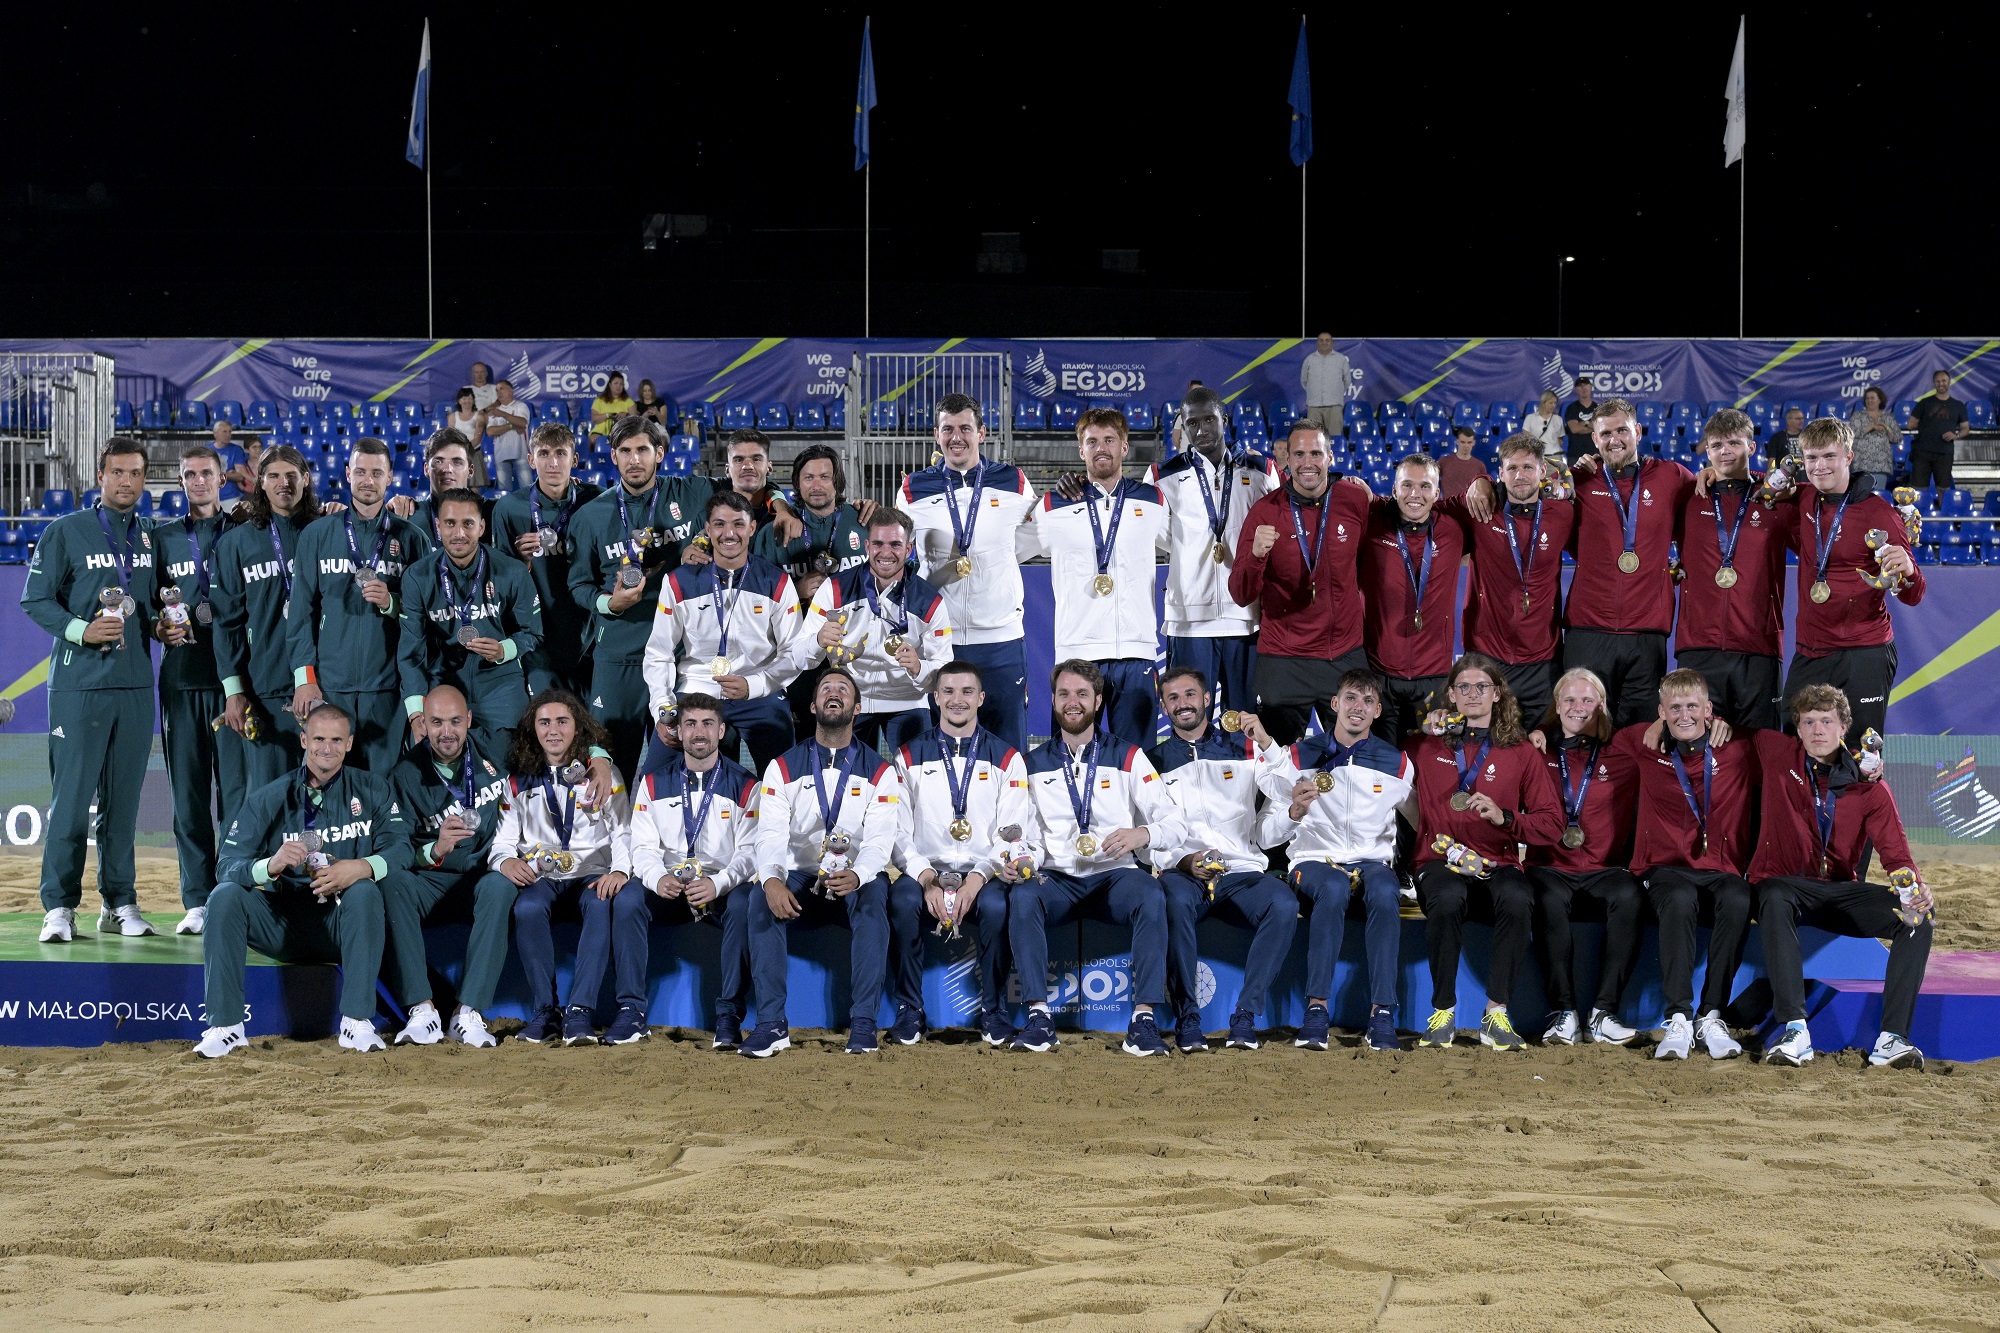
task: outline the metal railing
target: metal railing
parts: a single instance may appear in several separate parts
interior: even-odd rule
[[[849,495],[892,504],[903,475],[931,464],[934,452],[934,427],[938,402],[950,393],[964,393],[981,404],[988,431],[984,453],[990,460],[1009,461],[1012,455],[1012,367],[1009,353],[938,352],[934,353],[856,353],[847,385],[846,465]]]
[[[9,514],[37,504],[42,490],[50,488],[86,489],[94,478],[97,452],[115,429],[116,391],[115,363],[111,358],[88,353],[12,353],[0,358],[0,439],[7,447],[0,454],[0,498]]]

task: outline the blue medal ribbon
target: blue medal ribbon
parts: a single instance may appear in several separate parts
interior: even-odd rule
[[[1701,800],[1698,805],[1693,794],[1691,779],[1686,768],[1679,745],[1672,745],[1670,758],[1686,802],[1698,823],[1699,836],[1705,840],[1716,767],[1713,746],[1703,746],[1703,765],[1704,788]]]
[[[355,535],[352,509],[344,510],[341,516],[351,557],[352,572],[358,573],[364,568],[373,568],[379,577],[381,569],[381,560],[389,538],[390,516],[385,506],[378,514],[375,521],[378,525],[370,555],[365,563],[361,557]]]
[[[1557,759],[1562,782],[1562,801],[1569,824],[1574,825],[1579,824],[1587,794],[1595,775],[1600,748],[1596,742],[1592,742],[1580,785],[1571,799],[1571,777],[1567,748],[1559,744],[1557,748]]]
[[[1237,460],[1234,456],[1225,454],[1224,465],[1218,469],[1217,487],[1220,491],[1220,506],[1212,492],[1203,467],[1207,460],[1196,450],[1191,465],[1207,514],[1214,540],[1221,541],[1225,538],[1232,492],[1234,468]]]
[[[1639,465],[1635,463],[1631,495],[1629,501],[1620,498],[1615,470],[1607,467],[1605,479],[1610,495],[1620,514],[1623,536],[1623,552],[1630,553],[1636,552],[1638,514],[1642,483]]]
[[[1816,497],[1812,517],[1815,530],[1815,549],[1816,553],[1815,576],[1817,582],[1825,583],[1833,546],[1839,535],[1842,516],[1849,503],[1852,491],[1842,496],[1836,508],[1832,524],[1823,528],[1820,519],[1820,497]]]
[[[97,507],[97,515],[106,542],[112,556],[120,589],[128,593],[135,555],[134,551],[136,523],[136,511],[126,514],[126,532],[122,541],[114,535],[109,509],[101,503]]]
[[[900,622],[892,622],[883,612],[881,599],[878,595],[873,575],[871,571],[861,582],[872,613],[890,635],[908,635],[910,619],[906,602],[906,582],[900,579],[888,596],[888,602],[900,612]]]
[[[1395,544],[1403,563],[1415,596],[1414,611],[1417,627],[1421,628],[1423,602],[1436,548],[1432,536],[1432,525],[1428,521],[1421,530],[1424,542],[1420,569],[1412,560],[1407,547],[1406,534],[1399,525]]]
[[[1827,775],[1826,791],[1822,794],[1818,775],[1814,774],[1811,787],[1815,810],[1816,826],[1819,837],[1823,874],[1830,860],[1831,852],[1831,837],[1834,830],[1837,798],[1837,792],[1831,785],[1831,771]]]
[[[182,524],[188,542],[195,580],[195,600],[197,604],[205,602],[209,599],[211,580],[208,568],[208,556],[226,525],[226,520],[218,516],[214,536],[205,552],[201,545],[199,521],[191,514],[183,517]]]
[[[1718,489],[1713,497],[1714,501],[1713,516],[1716,524],[1718,545],[1722,568],[1733,567],[1733,560],[1745,517],[1752,503],[1750,494],[1747,489],[1742,493],[1734,520],[1725,533],[1722,506],[1723,491]]]
[[[1453,747],[1454,760],[1457,770],[1457,791],[1469,795],[1488,759],[1492,744],[1490,733],[1481,743],[1472,764],[1468,767],[1464,759],[1464,747],[1458,744]]]
[[[1100,742],[1094,737],[1085,750],[1083,758],[1087,766],[1085,783],[1081,795],[1076,782],[1073,759],[1065,742],[1057,741],[1064,760],[1064,774],[1070,800],[1080,836],[1088,833],[1090,829],[1092,800],[1096,786]]]
[[[686,856],[694,859],[697,855],[697,843],[707,819],[716,788],[716,770],[712,767],[704,783],[683,764],[681,768],[680,782],[681,810]],[[702,789],[701,803],[697,812],[689,795],[689,785],[692,781]]]
[[[979,734],[976,730],[966,743],[964,777],[961,783],[952,762],[955,755],[956,739],[948,737],[940,730],[939,737],[941,758],[948,786],[954,820],[965,818],[971,784],[978,760]]]
[[[267,528],[267,532],[276,560],[285,598],[288,604],[292,586],[293,578],[292,563],[283,546],[279,528],[281,518],[273,513]]]
[[[568,851],[573,834],[576,810],[576,790],[564,783],[566,803],[559,812],[555,792],[557,770],[552,765],[541,781],[544,800],[552,822],[556,826],[562,850]]]
[[[1330,493],[1323,493],[1320,499],[1320,513],[1315,538],[1311,547],[1307,546],[1301,512],[1297,498],[1288,492],[1288,496],[1295,536],[1306,571],[1306,583],[1311,586],[1319,557],[1323,546],[1327,517],[1330,511]]]
[[[984,487],[984,460],[980,459],[967,474],[971,491],[968,512],[962,521],[956,500],[956,475],[944,464],[939,464],[945,479],[944,496],[954,535],[955,555],[969,555]]]
[[[449,792],[470,817],[475,806],[475,780],[473,748],[468,739],[461,756],[461,785],[455,785],[447,778],[446,785]]]
[[[625,486],[621,480],[616,489],[617,499],[621,522],[625,532],[623,543],[629,558],[635,563],[640,562],[644,549],[634,542]],[[647,515],[649,529],[658,528],[658,507],[664,488],[656,478]]]
[[[1522,548],[1514,522],[1515,515],[1511,503],[1503,519],[1503,527],[1507,536],[1524,598],[1528,595],[1528,586],[1543,515],[1543,502],[1538,498],[1534,503],[1532,524],[1525,553]]]
[[[552,525],[557,533],[559,540],[566,536],[567,526],[576,505],[577,490],[573,481],[568,488],[564,498],[559,504]],[[538,531],[544,526],[541,516],[541,487],[538,482],[529,488],[530,494],[529,498],[531,529]]]
[[[1117,533],[1121,521],[1126,494],[1122,477],[1107,497],[1111,500],[1111,511],[1107,527],[1100,519],[1096,506],[1098,495],[1104,493],[1091,482],[1093,493],[1087,500],[1087,510],[1092,528],[1097,572],[1101,575],[1107,573],[1114,553]]]
[[[457,568],[447,552],[440,559],[439,576],[446,602],[461,625],[470,626],[473,617],[468,614],[478,597],[481,585],[485,582],[489,547],[481,546],[474,566],[471,589],[463,603],[458,598],[452,575]]]
[[[728,653],[729,622],[742,591],[738,580],[744,571],[719,571],[712,563],[709,567],[713,590],[713,604],[718,625],[718,640],[715,656],[727,657]],[[726,580],[720,575],[725,572],[731,574],[731,578]],[[730,594],[725,602],[725,590]]]
[[[815,783],[815,792],[822,818],[823,834],[830,837],[836,830],[848,783],[851,779],[859,754],[859,746],[851,740],[847,747],[837,755],[830,750]],[[836,768],[840,771],[831,800],[827,796],[825,775],[827,769]]]

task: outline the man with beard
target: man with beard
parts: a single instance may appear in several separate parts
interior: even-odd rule
[[[394,496],[387,503],[391,512],[414,523],[434,546],[441,540],[438,519],[442,497],[449,491],[470,488],[478,495],[485,473],[484,457],[466,435],[455,429],[448,428],[436,432],[425,445],[425,468],[431,494],[421,501],[407,495]],[[481,498],[482,538],[488,538],[492,530],[492,502]]]
[[[1122,1050],[1141,1058],[1167,1051],[1157,1031],[1154,1007],[1166,1003],[1167,917],[1164,890],[1137,863],[1133,853],[1152,846],[1161,857],[1185,844],[1186,823],[1141,749],[1101,729],[1102,676],[1095,662],[1071,658],[1056,665],[1050,683],[1057,733],[1030,754],[1027,764],[1042,850],[1039,873],[1024,878],[1018,865],[1006,859],[996,869],[1009,888],[1009,940],[1029,1003],[1026,1023],[1013,1040],[1015,1049],[1042,1053],[1059,1044],[1047,998],[1047,929],[1073,921],[1091,919],[1129,926],[1133,1008]]]
[[[1226,443],[1223,404],[1214,391],[1198,387],[1186,394],[1177,423],[1183,451],[1163,465],[1155,465],[1149,479],[1161,492],[1169,514],[1169,568],[1164,615],[1169,667],[1188,667],[1204,679],[1217,682],[1223,710],[1249,712],[1256,706],[1253,682],[1258,623],[1256,603],[1239,604],[1229,591],[1229,569],[1249,510],[1256,501],[1283,484],[1276,463],[1266,455],[1246,450],[1232,452]]]
[[[567,691],[578,692],[588,689],[589,668],[583,663],[583,643],[591,618],[569,593],[569,578],[576,547],[569,529],[579,510],[602,493],[598,486],[572,478],[576,457],[574,437],[568,426],[550,420],[536,429],[529,448],[534,481],[497,501],[493,508],[494,546],[506,548],[527,565],[541,603],[544,633],[541,645],[525,661],[531,678],[550,680]]]
[[[389,950],[395,994],[409,1016],[395,1043],[437,1044],[446,1030],[431,995],[423,930],[424,923],[471,919],[463,976],[449,1030],[454,1039],[472,1048],[496,1046],[482,1015],[492,1004],[506,956],[515,889],[504,877],[487,874],[489,852],[497,826],[507,779],[474,736],[473,719],[462,691],[447,683],[434,688],[422,699],[422,739],[398,765],[391,780],[394,794],[411,826],[415,855],[409,872],[384,891]],[[470,529],[454,522],[457,506],[447,505],[440,512],[446,542]],[[511,738],[511,728],[490,733]]]
[[[769,524],[756,532],[751,552],[788,569],[803,605],[810,604],[822,585],[834,576],[867,563],[867,529],[856,508],[872,513],[876,507],[869,501],[853,507],[844,503],[846,479],[838,452],[824,444],[807,446],[793,460],[793,482],[801,508],[802,533],[789,542],[779,540],[776,527]],[[794,735],[810,729],[810,702],[819,672],[807,669],[786,686],[785,694],[792,714]]]
[[[401,635],[398,615],[405,571],[431,550],[429,540],[413,524],[385,510],[384,501],[390,481],[390,455],[384,442],[367,436],[355,442],[346,470],[352,508],[319,518],[300,535],[295,554],[294,598],[287,621],[294,681],[293,712],[302,718],[323,698],[338,705],[354,722],[355,765],[386,779],[402,753],[406,712],[399,701],[397,666]]]
[[[851,930],[849,1055],[878,1051],[878,1021],[889,947],[887,870],[902,821],[903,784],[894,767],[853,738],[853,722],[860,698],[859,685],[846,670],[831,666],[821,678],[814,697],[815,736],[771,761],[763,773],[755,859],[763,891],[750,902],[749,945],[760,1022],[741,1048],[745,1056],[764,1059],[790,1047],[786,1009],[789,930],[795,923],[804,929],[837,923]]]
[[[1545,465],[1539,440],[1519,433],[1504,440],[1499,449],[1500,509],[1495,513],[1490,483],[1474,482],[1468,492],[1468,509],[1473,518],[1471,576],[1464,616],[1464,641],[1468,650],[1482,653],[1498,661],[1526,719],[1537,720],[1548,710],[1559,665],[1562,592],[1562,558],[1574,532],[1575,508],[1567,498],[1543,498],[1542,487],[1551,465]]]
[[[244,796],[297,768],[300,761],[299,720],[291,707],[294,695],[287,616],[295,577],[294,552],[303,530],[321,516],[309,466],[297,449],[281,444],[265,451],[259,460],[258,483],[249,500],[248,521],[233,528],[218,541],[214,556],[215,653],[225,702],[221,718],[241,756],[242,788],[224,796],[225,819],[232,817]]]
[[[729,487],[749,501],[753,520],[759,532],[768,525],[774,529],[774,539],[783,544],[790,544],[803,533],[803,525],[782,494],[770,486],[769,479],[771,470],[769,437],[757,429],[743,429],[732,434],[726,453]]]
[[[1439,474],[1436,462],[1424,454],[1406,456],[1396,468],[1393,497],[1372,502],[1359,566],[1364,593],[1364,635],[1370,666],[1384,679],[1383,716],[1376,722],[1376,735],[1398,745],[1415,730],[1429,709],[1443,703],[1443,686],[1457,636],[1457,570],[1469,547],[1469,523],[1462,501],[1439,502]]]

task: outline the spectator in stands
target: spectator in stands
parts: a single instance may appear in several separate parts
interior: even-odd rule
[[[1784,415],[1782,430],[1771,437],[1766,451],[1767,455],[1773,462],[1787,455],[1797,454],[1802,457],[1799,441],[1805,427],[1806,417],[1804,411],[1795,407],[1787,410]]]
[[[1565,424],[1558,397],[1553,389],[1542,391],[1536,410],[1528,415],[1522,424],[1521,432],[1533,437],[1540,442],[1544,455],[1552,459],[1563,459],[1567,456]]]
[[[529,413],[526,405],[517,401],[510,381],[503,379],[496,382],[496,400],[486,409],[486,434],[491,443],[496,486],[510,493],[525,485],[530,475],[526,457],[526,442]]]
[[[254,474],[252,463],[244,449],[233,442],[233,426],[227,419],[217,419],[213,425],[213,446],[221,460],[225,487],[221,500],[231,501],[254,488]],[[228,487],[235,487],[233,493]]]
[[[638,406],[628,395],[625,375],[615,371],[610,374],[605,387],[591,405],[592,434],[606,435],[613,421],[622,416],[634,414]]]
[[[1454,452],[1439,459],[1438,466],[1440,481],[1439,499],[1456,499],[1462,497],[1472,482],[1488,475],[1485,463],[1472,454],[1477,440],[1477,431],[1468,425],[1454,428]]]
[[[1343,412],[1350,375],[1350,363],[1346,356],[1335,351],[1333,335],[1323,331],[1317,338],[1315,351],[1305,357],[1302,365],[1300,382],[1306,396],[1308,411],[1306,419],[1318,425],[1329,439],[1344,434]]]
[[[487,414],[477,406],[476,391],[473,386],[462,386],[457,392],[455,406],[446,423],[447,428],[456,432],[467,442],[483,440],[486,434]]]
[[[1587,376],[1578,375],[1572,383],[1576,397],[1563,411],[1563,416],[1567,453],[1572,461],[1593,451],[1591,422],[1596,410],[1594,399],[1594,384]]]
[[[1903,433],[1890,414],[1886,393],[1878,387],[1870,386],[1862,393],[1862,406],[1851,415],[1849,423],[1855,435],[1854,468],[1874,475],[1880,484],[1887,484],[1895,474],[1895,450]]]
[[[497,386],[492,380],[490,367],[486,363],[475,361],[469,369],[470,386],[475,398],[475,407],[483,411],[492,404],[497,396]]]
[[[671,431],[675,423],[668,418],[669,406],[658,394],[654,382],[650,379],[642,379],[639,384],[639,390],[636,405],[639,414],[658,422],[662,427]]]
[[[1904,428],[1916,432],[1911,451],[1911,485],[1921,488],[1934,484],[1940,492],[1953,487],[1952,473],[1956,443],[1967,431],[1967,412],[1964,404],[1950,397],[1951,375],[1942,369],[1933,373],[1933,393],[1918,401]]]

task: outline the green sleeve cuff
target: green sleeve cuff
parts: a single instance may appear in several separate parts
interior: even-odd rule
[[[609,762],[612,757],[608,751],[601,747],[593,745],[589,750],[589,754],[592,759],[603,759]]]
[[[502,663],[510,663],[516,660],[519,655],[519,648],[515,641],[511,638],[503,640],[503,648]]]
[[[398,615],[397,599],[392,595],[387,606],[376,608],[379,615],[387,617],[394,617]]]
[[[439,863],[434,850],[437,843],[433,841],[421,845],[418,849],[419,860],[424,864],[433,866]],[[375,860],[380,858],[370,858]]]
[[[299,667],[294,669],[294,688],[310,684],[310,667]]]
[[[608,617],[613,614],[610,608],[610,598],[608,594],[600,594],[596,600],[596,608],[598,613]]]
[[[63,637],[73,644],[81,646],[83,642],[83,635],[88,623],[83,620],[73,618],[65,628]]]
[[[423,696],[409,696],[404,699],[407,715],[413,718],[422,712]]]
[[[232,675],[224,678],[222,683],[225,697],[238,696],[247,694],[240,677]]]
[[[387,877],[388,869],[385,861],[380,855],[371,855],[363,859],[372,868],[372,877],[378,884]]]
[[[254,862],[252,868],[252,876],[255,883],[261,886],[269,883],[271,879],[269,868],[269,858],[263,858]]]

